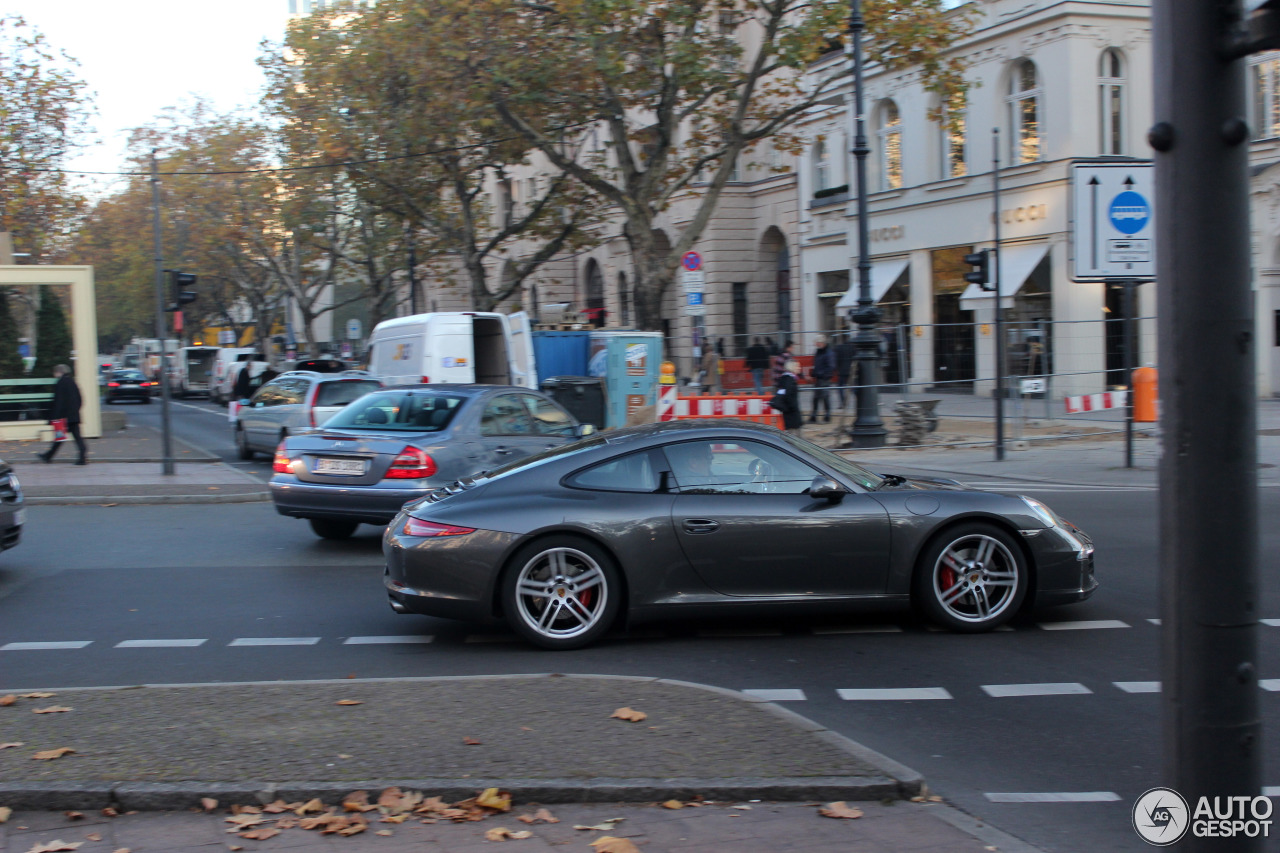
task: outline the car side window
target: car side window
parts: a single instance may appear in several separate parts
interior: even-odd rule
[[[267,407],[280,405],[288,401],[280,381],[272,381],[261,387],[253,396],[252,401],[253,406]]]
[[[663,448],[679,493],[708,494],[800,494],[805,492],[819,471],[786,452],[766,444],[752,441],[730,442],[701,440],[669,445]]]
[[[607,461],[579,472],[566,481],[567,485],[578,488],[607,491],[636,492],[652,493],[658,490],[659,479],[653,465],[650,451],[643,451]]]
[[[574,422],[569,415],[548,399],[531,395],[521,395],[528,407],[537,433],[544,435],[550,435],[566,437],[572,437],[575,432]]]
[[[535,435],[535,429],[531,416],[518,395],[514,394],[501,394],[487,402],[481,416],[480,434],[486,436],[509,435]]]
[[[284,404],[300,404],[305,400],[311,385],[311,380],[296,378],[286,379],[281,381],[281,392],[284,397]]]

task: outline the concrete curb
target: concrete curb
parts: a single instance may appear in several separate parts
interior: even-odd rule
[[[99,505],[106,503],[126,505],[173,504],[222,504],[270,501],[270,492],[253,492],[255,493],[215,495],[141,495],[119,496],[52,496],[38,497],[26,496],[24,501],[25,505]]]
[[[122,810],[174,810],[199,806],[202,798],[265,804],[279,798],[292,801],[313,799],[334,800],[356,789],[378,790],[393,786],[417,790],[449,800],[462,800],[489,786],[509,791],[517,801],[545,803],[651,802],[700,796],[714,800],[872,800],[906,798],[919,794],[924,784],[921,774],[788,709],[733,690],[693,682],[647,677],[587,674],[553,674],[569,679],[612,680],[667,684],[705,691],[753,705],[775,717],[779,723],[808,732],[877,771],[871,776],[623,778],[564,779],[558,778],[375,779],[345,782],[314,780],[266,780],[159,783],[131,782],[58,782],[45,784],[0,782],[0,802],[15,809],[48,810],[118,808]],[[311,680],[295,682],[301,684],[340,684],[457,681],[503,681],[551,676],[546,674]],[[166,688],[209,687],[202,683],[147,685]],[[247,685],[279,686],[294,682],[242,682]]]

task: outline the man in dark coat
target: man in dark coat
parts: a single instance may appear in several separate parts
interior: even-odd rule
[[[813,403],[809,423],[816,423],[818,419],[819,408],[825,409],[825,422],[831,422],[831,408],[828,389],[831,385],[836,371],[836,361],[834,353],[829,346],[825,337],[819,337],[813,361],[812,374],[814,381]]]
[[[745,355],[745,365],[750,372],[752,376],[756,394],[764,394],[764,371],[770,367],[770,359],[768,349],[764,346],[760,337],[756,337],[753,344],[747,347]]]
[[[788,431],[798,431],[802,429],[804,421],[799,399],[799,392],[797,374],[800,368],[799,362],[789,358],[783,365],[783,371],[778,380],[774,397],[770,404],[783,416],[784,429]]]
[[[54,387],[53,399],[49,414],[50,422],[64,418],[67,425],[66,430],[76,443],[79,455],[75,465],[86,465],[87,450],[80,431],[82,398],[69,367],[63,363],[53,368],[53,375],[57,380]],[[43,462],[50,463],[60,447],[62,442],[54,441],[48,450],[37,455]]]

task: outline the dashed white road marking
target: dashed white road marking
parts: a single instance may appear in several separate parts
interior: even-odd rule
[[[916,688],[873,688],[851,689],[837,689],[837,693],[841,699],[855,701],[903,701],[953,699],[952,695],[944,688],[938,687],[920,687]]]
[[[115,644],[114,648],[170,648],[197,647],[206,643],[208,639],[139,639],[135,640],[126,640]]]
[[[1078,695],[1091,694],[1092,690],[1079,683],[1027,683],[1019,684],[982,685],[981,689],[990,696],[997,698],[1064,695]]]
[[[1117,681],[1112,683],[1119,689],[1127,693],[1135,694],[1142,693],[1157,693],[1161,692],[1161,681]]]
[[[13,642],[0,646],[0,651],[56,650],[71,649],[80,649],[89,645],[94,641],[54,641],[52,642]]]
[[[1074,803],[1115,802],[1121,799],[1118,794],[1108,791],[1093,791],[1089,792],[1054,792],[1032,793],[988,793],[984,795],[990,802],[997,803]]]
[[[1260,619],[1259,621],[1264,625],[1271,627],[1280,627],[1280,619],[1269,618],[1267,619]]]
[[[1129,624],[1123,621],[1111,619],[1113,620],[1086,620],[1051,622],[1038,623],[1042,630],[1052,631],[1130,628]]]
[[[236,638],[229,645],[233,647],[262,646],[299,646],[314,645],[320,641],[321,637],[265,637],[263,638]]]
[[[1263,679],[1259,681],[1259,685],[1261,688],[1270,692],[1280,692],[1280,679]]]
[[[803,690],[799,689],[748,689],[740,691],[752,697],[772,702],[785,701],[805,701],[807,698]]]
[[[1270,797],[1280,797],[1280,786],[1264,786],[1262,790],[1263,796]]]
[[[424,644],[433,642],[435,636],[427,635],[388,635],[386,636],[352,636],[344,640],[344,645],[405,644]]]
[[[1159,626],[1162,624],[1162,620],[1159,618],[1150,618],[1146,620],[1153,625]]]

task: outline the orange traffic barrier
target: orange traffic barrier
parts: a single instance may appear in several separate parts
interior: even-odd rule
[[[660,397],[658,412],[659,420],[670,420],[700,418],[729,418],[766,424],[783,429],[782,417],[769,406],[769,396],[734,394],[718,395],[678,396],[675,387],[668,386]]]
[[[1133,398],[1133,418],[1135,422],[1157,422],[1158,381],[1157,370],[1151,367],[1142,367],[1132,370]]]

